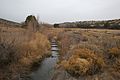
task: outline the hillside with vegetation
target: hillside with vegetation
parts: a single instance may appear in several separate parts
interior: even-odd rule
[[[99,21],[85,21],[71,22],[67,22],[58,24],[54,24],[54,27],[57,28],[85,28],[98,29],[120,29],[120,19],[116,19],[114,20]]]
[[[22,25],[20,23],[8,20],[7,20],[0,18],[0,27],[21,27]]]

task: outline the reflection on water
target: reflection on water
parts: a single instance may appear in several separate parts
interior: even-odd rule
[[[31,78],[34,80],[50,80],[52,77],[54,72],[54,68],[56,64],[56,63],[58,60],[58,50],[57,52],[58,49],[56,45],[56,44],[50,46],[52,46],[51,52],[52,54],[50,57],[43,60],[38,70],[33,72],[31,75]]]
[[[52,46],[51,51],[57,51],[60,50],[56,47],[53,47]]]

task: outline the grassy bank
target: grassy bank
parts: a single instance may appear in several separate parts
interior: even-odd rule
[[[49,55],[50,45],[49,41],[48,41],[47,37],[42,34],[37,32],[35,33],[29,31],[25,29],[19,28],[12,28],[0,27],[0,80],[19,80],[20,77],[25,74],[29,71],[31,67],[34,62],[41,61],[45,56]]]

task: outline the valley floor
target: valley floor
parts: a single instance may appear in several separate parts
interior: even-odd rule
[[[46,57],[50,55],[50,42],[48,42],[52,39],[54,39],[59,42],[58,43],[58,48],[60,49],[59,54],[59,60],[56,65],[55,68],[54,76],[53,76],[52,80],[119,80],[120,78],[120,30],[97,29],[90,29],[70,28],[42,28],[38,31],[36,32],[32,32],[26,29],[20,28],[19,28],[0,27],[0,80],[17,80],[21,79],[26,76],[26,74],[30,73],[32,66],[34,66]]]

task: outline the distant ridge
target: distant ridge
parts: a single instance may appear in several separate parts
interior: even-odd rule
[[[21,27],[21,24],[16,22],[4,19],[0,18],[0,27]]]
[[[103,29],[120,29],[120,19],[113,19],[115,20],[110,20],[96,21],[91,21],[93,20],[89,21],[83,21],[71,22],[67,22],[56,24],[54,24],[54,27],[57,28],[90,28]]]

